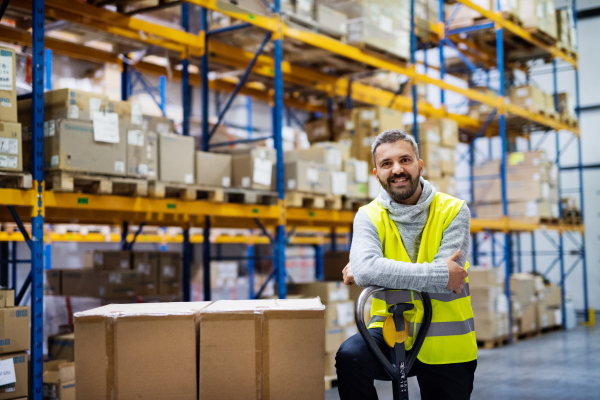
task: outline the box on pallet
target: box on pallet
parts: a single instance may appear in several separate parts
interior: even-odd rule
[[[110,251],[94,250],[84,252],[83,257],[83,268],[93,268],[99,270],[131,270],[131,251]]]
[[[196,184],[203,185],[228,188],[231,187],[232,165],[232,156],[228,154],[206,152],[196,151],[196,176]]]
[[[210,302],[186,303],[114,304],[74,314],[76,342],[75,352],[77,384],[76,389],[77,398],[94,399],[106,399],[111,393],[116,394],[115,400],[135,397],[146,398],[154,398],[159,394],[165,397],[196,399],[197,395],[197,371],[198,361],[197,344],[201,310],[208,306]],[[144,375],[144,380],[135,378]]]
[[[176,133],[174,121],[165,117],[142,115],[142,127],[144,131],[153,132],[160,134]]]
[[[0,68],[0,121],[5,122],[17,122],[18,120],[17,106],[16,75],[16,58],[14,50],[8,48],[0,47],[0,55],[1,59]]]
[[[148,180],[156,180],[158,177],[158,135],[154,132],[147,132],[147,153],[148,171],[147,176]]]
[[[344,165],[344,169],[347,175],[347,182],[351,183],[355,182],[364,184],[368,182],[368,177],[372,171],[369,170],[367,162],[355,159],[351,159],[346,161]]]
[[[131,264],[133,271],[138,272],[138,293],[142,296],[152,296],[158,294],[158,284],[159,256],[157,252],[149,252],[135,251],[131,253]]]
[[[16,353],[0,355],[0,363],[4,368],[12,366],[11,373],[14,368],[14,382],[4,385],[0,387],[0,400],[11,399],[27,396],[29,388],[28,385],[29,374],[28,361],[29,355],[25,352],[20,353]],[[2,372],[4,376],[5,371]]]
[[[518,302],[523,310],[528,306],[536,302],[536,293],[534,277],[528,273],[513,273],[510,278],[511,299],[515,302]]]
[[[308,139],[310,143],[314,143],[324,141],[330,141],[331,137],[329,125],[329,121],[325,118],[305,123],[304,128]]]
[[[343,161],[349,159],[350,147],[341,147],[345,144],[341,144],[332,142],[321,142],[316,144],[312,147],[307,149],[299,149],[286,152],[284,157],[286,163],[300,161],[314,162],[318,164],[322,164],[333,171],[340,171],[342,168]],[[345,154],[345,157],[342,156],[342,148]]]
[[[255,398],[257,393],[270,398],[285,398],[294,392],[294,397],[310,399],[322,397],[324,392],[324,364],[325,344],[324,307],[318,299],[304,300],[290,300],[218,301],[201,310],[199,364],[200,399],[227,398]],[[235,377],[236,385],[231,385],[231,376]]]
[[[45,273],[44,291],[44,295],[61,295],[61,270],[50,269],[52,270],[46,270]]]
[[[442,148],[437,145],[433,144],[424,144],[420,144],[420,152],[419,150],[420,159],[423,160],[424,175],[427,179],[434,178],[442,178],[442,165],[443,159],[440,151]]]
[[[182,289],[182,266],[181,253],[168,251],[164,252],[158,252],[158,264],[159,268],[158,279],[158,295],[176,295],[181,293]]]
[[[23,171],[23,156],[22,135],[21,124],[14,122],[0,122],[0,170],[13,171]],[[0,77],[0,85],[2,84]]]
[[[0,308],[9,308],[14,307],[14,290],[12,290],[0,289]]]
[[[143,119],[142,106],[140,102],[134,101],[119,101],[109,100],[107,108],[109,112],[113,112],[119,115],[119,119],[122,123],[130,125],[136,129],[143,129]]]
[[[335,301],[345,301],[349,299],[349,288],[342,282],[314,282],[312,283],[307,283],[290,286],[288,292],[291,294],[302,295],[306,297],[319,297],[323,303],[329,303]]]
[[[50,90],[44,94],[44,117],[46,121],[58,119],[68,119],[84,121],[92,121],[95,112],[107,112],[109,101],[108,96],[100,94],[87,92],[75,89],[65,89]],[[30,124],[32,102],[30,98],[18,101],[19,121],[24,124]]]
[[[62,295],[71,296],[78,296],[108,298],[122,298],[135,296],[139,295],[138,273],[130,270],[116,271],[107,271],[88,269],[72,269],[67,270],[63,270],[61,276],[61,291]]]
[[[284,166],[284,177],[286,184],[286,190],[322,194],[329,194],[332,190],[332,181],[331,172],[326,165],[308,161],[285,162]]]
[[[59,334],[48,337],[48,356],[50,360],[59,360],[74,361],[74,348],[75,340],[74,333],[68,333],[64,334]]]
[[[149,158],[147,133],[130,125],[130,126],[123,125],[123,127],[126,131],[127,141],[127,155],[126,172],[128,176],[139,177],[144,177],[148,176],[148,160]]]
[[[16,306],[18,307],[0,308],[0,336],[0,354],[12,353],[16,352],[29,350],[30,346],[30,308],[26,306]]]
[[[524,28],[536,28],[545,33],[552,38],[556,39],[557,35],[556,15],[555,4],[554,0],[531,0],[527,1],[519,1],[519,17],[523,24]]]
[[[514,105],[534,112],[541,111],[547,112],[548,111],[554,111],[554,106],[552,105],[551,110],[548,109],[548,95],[540,88],[534,85],[528,85],[526,86],[514,87],[510,89],[509,96],[509,102]]]
[[[158,136],[159,147],[158,168],[160,181],[177,183],[192,184],[195,182],[195,169],[194,140],[192,137],[166,133],[160,133]]]
[[[275,190],[275,179],[273,179],[276,164],[277,160],[275,150],[268,148],[261,147],[259,148],[243,150],[243,153],[234,153],[232,159],[233,187],[238,188],[264,190]]]
[[[538,221],[542,218],[550,219],[558,217],[558,204],[549,202],[545,200],[539,200],[535,201],[509,201],[507,210],[508,212],[508,217],[521,220],[534,222]],[[476,204],[474,210],[478,218],[485,219],[501,219],[503,216],[503,208],[502,203],[497,202],[488,204]]]
[[[456,183],[456,179],[451,175],[444,174],[439,178],[428,178],[429,183],[439,192],[445,193],[453,196],[457,196]]]
[[[75,384],[75,363],[62,360],[56,360],[54,361],[48,361],[43,363],[43,391],[45,399],[56,400],[75,400],[76,389]]]
[[[344,35],[348,32],[346,27],[348,18],[345,14],[338,11],[332,8],[322,4],[317,4],[315,10],[315,19],[322,29],[331,30],[335,34]]]

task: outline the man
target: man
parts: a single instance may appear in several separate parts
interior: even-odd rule
[[[470,236],[470,212],[465,202],[436,191],[422,176],[424,167],[415,140],[402,130],[388,130],[379,134],[372,145],[373,171],[383,189],[377,199],[360,209],[355,216],[350,261],[344,270],[344,282],[348,285],[355,283],[363,288],[374,285],[392,289],[407,289],[430,293],[432,301],[432,323],[410,375],[417,377],[423,400],[470,399],[478,356],[465,268]],[[391,380],[369,349],[359,333],[343,342],[336,356],[338,387],[341,400],[359,399],[363,400],[378,399],[373,380]],[[384,292],[372,300],[369,331],[382,350],[389,358],[390,350],[383,338],[382,327],[392,301],[388,294],[408,294],[410,302],[410,292]],[[413,313],[404,313],[410,323],[422,321]],[[417,310],[423,308],[417,294],[412,302]],[[414,336],[406,341],[407,350],[412,346]]]

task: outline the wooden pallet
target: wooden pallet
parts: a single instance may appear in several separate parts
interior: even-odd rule
[[[202,200],[206,200],[218,202],[224,202],[224,189],[220,187],[214,187],[199,185],[176,183],[157,181],[151,181],[148,185],[148,195],[152,198],[176,198],[189,201]]]
[[[359,208],[369,203],[370,201],[369,199],[363,198],[355,198],[347,197],[343,196],[343,201],[342,208],[343,210],[358,211]]]
[[[292,207],[338,210],[342,208],[342,197],[333,195],[322,195],[294,191],[290,192],[287,192],[285,198],[287,206]]]
[[[560,219],[556,218],[539,218],[539,223],[542,224],[555,225],[559,223],[560,221]]]
[[[549,45],[555,45],[557,41],[557,39],[551,36],[547,33],[537,27],[526,27],[528,28],[523,28],[532,35],[532,37],[533,37]]]
[[[331,376],[326,376],[324,377],[325,381],[325,390],[329,390],[333,387],[337,386],[337,375],[329,375]]]
[[[282,15],[284,21],[287,26],[294,28],[316,33],[324,35],[332,38],[339,41],[344,41],[346,36],[341,33],[334,31],[326,26],[319,24],[317,21],[294,14],[285,11]]]
[[[477,340],[477,346],[484,349],[491,349],[498,348],[504,346],[508,344],[508,336],[503,336],[498,338],[482,340]]]
[[[228,188],[223,190],[224,192],[224,197],[223,201],[227,203],[251,204],[268,205],[276,205],[278,202],[278,192],[235,188]]]
[[[518,16],[513,13],[508,11],[504,11],[501,16],[503,19],[509,21],[518,26],[523,27],[523,23]],[[483,16],[480,16],[473,19],[473,25],[475,25],[479,23],[491,22],[492,21]]]
[[[533,338],[541,335],[541,331],[537,329],[527,332],[521,332],[513,334],[513,342],[516,342]]]
[[[545,327],[540,329],[540,332],[543,334],[560,331],[564,328],[563,327],[562,325],[554,325],[556,326]]]
[[[47,190],[96,194],[101,194],[127,196],[147,196],[148,192],[148,182],[144,179],[108,176],[104,175],[88,174],[80,172],[66,171],[51,171],[46,174],[45,186]]]
[[[399,62],[404,65],[408,64],[409,59],[392,53],[383,48],[381,48],[370,43],[360,42],[347,43],[360,49],[365,53],[379,58],[388,59],[397,62]]]
[[[0,187],[5,188],[30,189],[33,187],[32,180],[32,175],[26,172],[6,171],[0,171]]]

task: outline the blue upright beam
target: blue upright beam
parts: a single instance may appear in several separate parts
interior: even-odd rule
[[[248,299],[254,299],[255,297],[254,279],[255,261],[254,259],[255,251],[254,245],[248,245],[247,252],[248,259],[247,263],[248,271],[249,295]]]
[[[559,236],[558,247],[560,263],[560,277],[561,293],[562,315],[563,329],[567,330],[566,329],[566,314],[565,299],[566,301],[565,292],[565,275],[564,254],[563,237],[563,233],[559,231]],[[557,181],[558,183],[558,193],[560,194],[561,185],[560,166],[560,154],[557,158],[558,177]],[[557,155],[560,150],[559,145],[560,137],[559,132],[556,132],[556,147]],[[562,217],[562,203],[559,198],[558,210],[559,212],[559,219],[563,218]]]
[[[444,81],[445,75],[445,68],[444,45],[443,40],[447,34],[444,33],[439,43],[439,51],[440,73],[440,80]],[[444,0],[439,0],[438,8],[439,6],[438,15],[438,22],[442,24],[444,23]],[[444,89],[440,88],[440,100],[443,108],[445,104],[445,93]],[[445,31],[445,26],[443,30]]]
[[[210,138],[209,135],[209,84],[208,80],[209,66],[209,60],[208,53],[206,50],[201,58],[201,116],[202,132],[201,145],[202,151],[208,151]],[[211,289],[210,266],[211,257],[210,252],[210,236],[211,218],[206,215],[203,233],[203,300],[210,301],[211,297]],[[208,26],[208,12],[206,8],[200,7],[200,21],[201,31],[204,32],[204,48],[208,50],[208,42],[207,38]]]
[[[532,266],[532,270],[533,272],[537,272],[536,256],[537,256],[536,250],[535,231],[531,231],[531,244]]]
[[[52,79],[51,81],[52,75],[52,50],[50,49],[46,49],[45,52],[45,63],[46,61],[45,70],[45,89],[49,91],[50,90],[52,90]]]
[[[181,84],[182,82],[182,103],[183,113],[182,132],[184,136],[189,136],[190,132],[189,130],[191,111],[191,87],[189,81],[189,59],[185,57],[182,61]],[[181,26],[185,32],[189,32],[189,4],[184,2],[181,6]]]
[[[131,75],[130,71],[131,67],[128,62],[129,58],[125,55],[123,58],[122,66],[121,79],[121,100],[124,101],[128,100],[131,94],[132,87],[131,82]]]
[[[494,28],[494,24],[492,21],[491,23],[487,23],[470,26],[468,26],[446,31],[446,36],[457,35],[457,34],[473,32],[481,30],[490,29]]]
[[[166,77],[162,74],[159,79],[159,84],[160,104],[160,108],[164,118],[166,116]]]
[[[274,84],[275,88],[274,95],[273,120],[274,138],[277,153],[276,176],[277,190],[279,199],[279,203],[283,208],[284,196],[284,164],[282,134],[284,104],[283,101],[283,75],[282,71],[283,53],[283,45],[281,36],[277,36],[274,41],[274,65],[275,69]],[[285,269],[285,247],[286,241],[285,226],[281,224],[276,227],[275,248],[276,252],[275,257],[275,266],[277,273],[276,279],[279,298],[285,299],[287,295],[287,291],[285,279],[286,274]],[[280,0],[274,0],[274,12],[279,14],[281,10],[280,5]]]
[[[44,183],[44,53],[45,49],[44,36],[44,24],[45,6],[43,0],[33,0],[32,5],[32,149],[33,158],[32,163],[33,186],[37,193],[37,203],[33,210],[32,225],[32,259],[31,314],[31,349],[30,353],[31,367],[30,375],[32,380],[29,396],[30,400],[42,400],[43,394],[43,293],[44,267],[44,219],[43,215]]]
[[[183,301],[187,302],[191,302],[191,264],[193,256],[192,251],[192,246],[190,242],[190,231],[188,226],[183,231],[183,237],[182,272],[182,283]]]
[[[207,36],[213,36],[222,33],[234,31],[253,26],[249,23],[243,23],[241,24],[233,25],[217,29],[212,30],[207,32]]]
[[[15,292],[17,289],[17,265],[14,261],[18,260],[17,259],[17,242],[13,241],[11,243],[11,261],[13,261],[12,265],[12,269],[11,273],[12,277],[12,282],[11,287]]]
[[[252,100],[251,96],[246,96],[246,111],[247,115],[246,118],[247,122],[246,123],[247,125],[248,139],[252,139],[253,132],[252,109],[253,109],[252,104]]]
[[[324,257],[323,246],[321,245],[316,245],[315,248],[315,270],[316,278],[319,282],[324,280]]]
[[[411,36],[410,34],[411,46],[410,45],[411,54],[410,59],[412,67],[416,69],[416,62],[417,40],[415,22],[415,4],[414,0],[411,3]],[[417,82],[415,79],[412,83],[413,110],[413,135],[416,142],[419,143],[418,113],[418,99]]]

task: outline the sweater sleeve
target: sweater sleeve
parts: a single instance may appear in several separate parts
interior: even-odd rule
[[[355,216],[352,242],[350,254],[350,263],[354,276],[355,281],[358,286],[365,287],[374,285],[392,289],[408,289],[433,293],[452,293],[446,287],[449,276],[448,268],[443,260],[430,263],[414,263],[397,261],[383,257],[381,241],[378,234],[377,229],[364,210],[359,210]]]

